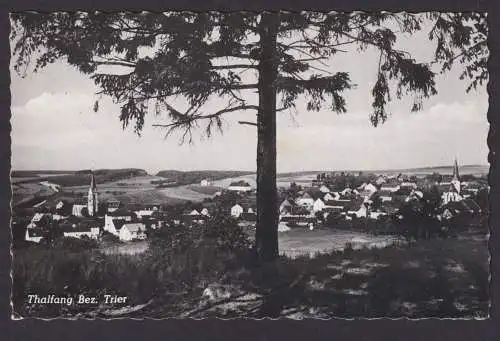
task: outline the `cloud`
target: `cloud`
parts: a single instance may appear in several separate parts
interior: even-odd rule
[[[160,169],[255,169],[256,157],[256,127],[238,125],[237,120],[256,121],[251,112],[230,114],[224,134],[215,134],[210,140],[200,141],[201,132],[195,133],[195,144],[179,146],[179,133],[164,141],[162,130],[150,127],[153,121],[164,121],[165,117],[148,117],[141,139],[130,129],[123,130],[118,118],[119,107],[106,99],[102,100],[98,114],[93,112],[94,96],[83,92],[45,92],[29,100],[25,104],[12,107],[12,133],[13,167],[55,169],[59,168],[74,169],[94,167],[138,167],[156,171]],[[375,128],[369,123],[369,110],[359,110],[340,115],[325,110],[320,112],[306,112],[304,102],[297,105],[299,113],[291,118],[286,112],[279,113],[277,131],[278,171],[289,171],[307,169],[325,169],[394,168],[449,163],[456,155],[460,157],[461,163],[486,163],[487,152],[486,139],[489,126],[486,120],[487,102],[484,97],[478,96],[472,100],[435,103],[419,113],[396,111],[386,123]],[[206,107],[207,112],[216,110],[220,103],[214,102]]]

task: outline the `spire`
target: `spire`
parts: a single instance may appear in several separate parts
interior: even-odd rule
[[[458,163],[456,158],[455,158],[453,170],[453,179],[459,180],[459,176]]]
[[[94,190],[96,189],[96,185],[94,175],[92,171],[91,170],[91,174],[90,176],[91,180],[90,187],[93,191]]]

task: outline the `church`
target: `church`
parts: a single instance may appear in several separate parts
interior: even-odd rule
[[[456,159],[455,160],[453,170],[453,176],[451,181],[449,190],[443,193],[442,196],[442,200],[444,205],[448,204],[450,202],[455,202],[460,201],[464,198],[461,195],[461,183],[459,174],[458,163]]]
[[[91,170],[90,181],[90,185],[88,193],[87,204],[87,208],[89,216],[93,216],[97,215],[98,209],[98,196],[95,179],[93,172]]]

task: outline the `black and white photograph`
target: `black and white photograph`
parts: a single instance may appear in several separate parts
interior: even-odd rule
[[[244,12],[199,11],[135,12],[22,12],[10,12],[11,170],[11,236],[12,319],[111,319],[124,318],[237,319],[360,319],[391,318],[488,319],[490,315],[490,199],[488,131],[488,29],[486,12]]]

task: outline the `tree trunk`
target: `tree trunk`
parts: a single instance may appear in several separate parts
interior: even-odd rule
[[[276,14],[267,13],[262,15],[260,26],[260,40],[261,52],[260,56],[258,88],[259,92],[259,110],[257,116],[258,139],[257,144],[257,212],[256,235],[256,249],[259,261],[268,262],[275,260],[278,256],[278,212],[276,178],[276,81],[278,73],[278,64],[276,58],[276,53],[278,18]]]

